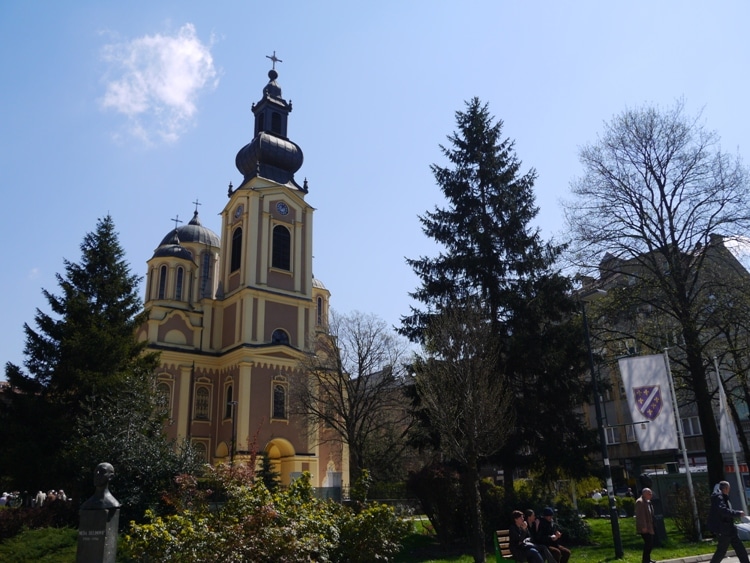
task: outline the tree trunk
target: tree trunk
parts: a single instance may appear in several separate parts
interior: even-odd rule
[[[694,347],[686,343],[687,359],[692,385],[702,431],[707,463],[707,470],[710,484],[716,483],[724,479],[724,466],[723,457],[720,451],[720,438],[713,411],[710,391],[708,387],[706,371],[701,357],[691,350],[700,350],[700,346],[696,344]]]
[[[475,563],[485,563],[485,546],[481,507],[480,480],[476,462],[470,462],[464,473],[464,490],[469,518],[469,536],[471,548]]]

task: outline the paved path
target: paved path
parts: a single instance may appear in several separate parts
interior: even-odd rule
[[[701,563],[710,561],[713,554],[711,553],[676,559],[658,561],[657,563]],[[739,559],[731,549],[721,563],[739,563]]]

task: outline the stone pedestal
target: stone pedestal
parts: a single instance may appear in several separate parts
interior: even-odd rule
[[[80,521],[78,535],[76,563],[115,563],[116,557],[120,508],[102,508],[100,509],[81,509],[80,514]]]

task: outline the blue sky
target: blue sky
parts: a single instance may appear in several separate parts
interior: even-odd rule
[[[284,97],[294,102],[288,136],[301,146],[306,159],[296,179],[309,181],[308,201],[315,207],[314,273],[332,292],[332,307],[342,312],[372,312],[395,326],[406,312],[418,281],[403,259],[434,253],[435,247],[422,233],[416,216],[442,202],[428,166],[443,161],[438,147],[455,128],[454,114],[474,95],[485,101],[513,140],[524,170],[537,169],[538,225],[546,239],[558,236],[563,226],[559,201],[567,196],[570,181],[581,172],[576,153],[581,145],[595,141],[603,123],[628,107],[650,103],[668,106],[683,97],[687,109],[722,136],[722,149],[748,157],[750,145],[748,114],[748,72],[750,3],[742,1],[591,1],[567,2],[382,0],[378,2],[324,1],[253,2],[3,0],[0,4],[0,56],[4,77],[0,91],[0,181],[3,197],[0,296],[0,362],[23,363],[23,322],[32,324],[36,307],[48,311],[41,289],[59,293],[54,274],[63,271],[63,257],[78,262],[82,238],[107,213],[112,215],[132,270],[141,275],[157,244],[173,227],[172,218],[190,219],[197,197],[202,223],[217,232],[229,182],[240,183],[234,155],[252,136],[251,104],[260,98],[274,50],[282,61],[277,68]]]

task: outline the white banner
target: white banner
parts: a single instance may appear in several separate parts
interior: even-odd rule
[[[720,449],[721,453],[735,453],[741,451],[737,436],[735,425],[728,408],[727,401],[722,382],[719,380],[720,421]]]
[[[674,411],[672,405],[668,374],[664,355],[652,355],[619,359],[619,366],[637,439],[641,450],[646,451],[673,449],[678,448]]]

